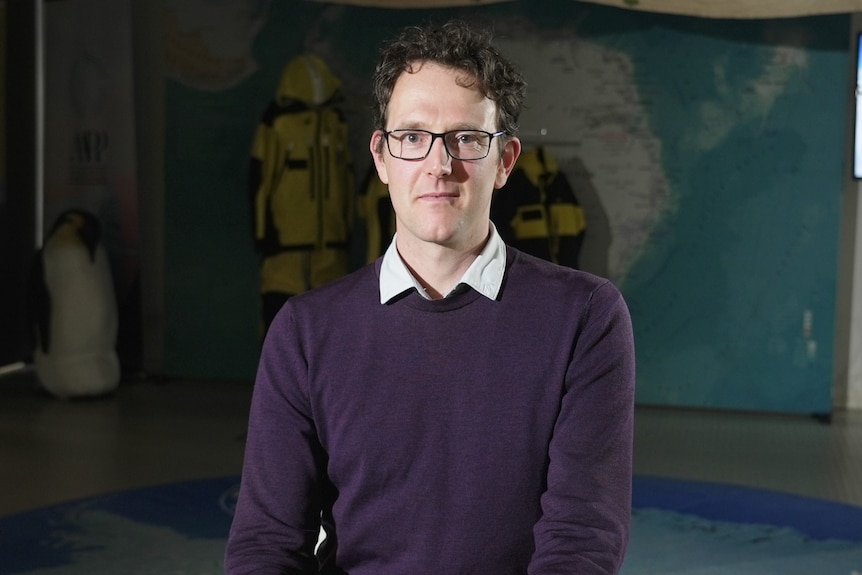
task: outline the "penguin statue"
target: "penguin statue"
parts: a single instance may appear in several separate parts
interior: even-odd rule
[[[118,324],[118,312],[108,256],[100,240],[101,226],[97,218],[86,211],[73,209],[66,211],[59,216],[36,257],[33,269],[30,304],[34,335],[33,362],[40,385],[51,394],[62,399],[103,395],[116,390],[120,380],[120,367],[116,347]]]

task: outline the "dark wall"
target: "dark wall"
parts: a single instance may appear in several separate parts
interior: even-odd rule
[[[36,103],[35,0],[21,0],[5,3],[5,36],[6,48],[2,54],[15,54],[5,62],[5,81],[6,99],[5,120],[6,188],[0,194],[0,279],[0,344],[0,366],[23,360],[30,351],[25,311],[26,287],[30,262],[35,249],[36,193],[36,160],[34,152],[36,144]]]

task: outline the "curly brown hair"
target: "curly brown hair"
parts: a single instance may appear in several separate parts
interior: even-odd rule
[[[492,46],[492,33],[489,28],[471,26],[461,20],[453,20],[441,25],[411,26],[403,29],[397,37],[383,48],[373,78],[373,93],[375,98],[374,119],[374,129],[385,130],[388,105],[396,82],[402,73],[413,70],[415,63],[430,62],[466,72],[471,79],[475,79],[482,94],[497,103],[497,129],[503,130],[510,136],[517,132],[519,117],[526,91],[526,82],[521,73]]]

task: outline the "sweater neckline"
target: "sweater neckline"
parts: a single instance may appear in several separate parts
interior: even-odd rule
[[[429,300],[425,298],[414,289],[407,292],[402,296],[392,301],[387,305],[405,305],[423,312],[440,313],[456,310],[468,305],[485,296],[465,284],[460,284],[456,290],[445,298]]]

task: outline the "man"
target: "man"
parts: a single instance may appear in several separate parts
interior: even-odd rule
[[[630,317],[618,290],[608,281],[523,254],[504,245],[489,218],[492,191],[504,185],[521,149],[514,133],[526,85],[520,75],[491,47],[489,35],[455,22],[441,27],[409,28],[383,51],[374,77],[378,110],[370,147],[380,179],[388,185],[396,217],[396,238],[383,258],[339,281],[291,299],[275,319],[264,345],[252,403],[241,491],[226,553],[226,573],[334,573],[356,575],[414,575],[603,574],[619,572],[630,526],[634,358]],[[316,557],[314,551],[321,522],[328,538]]]

